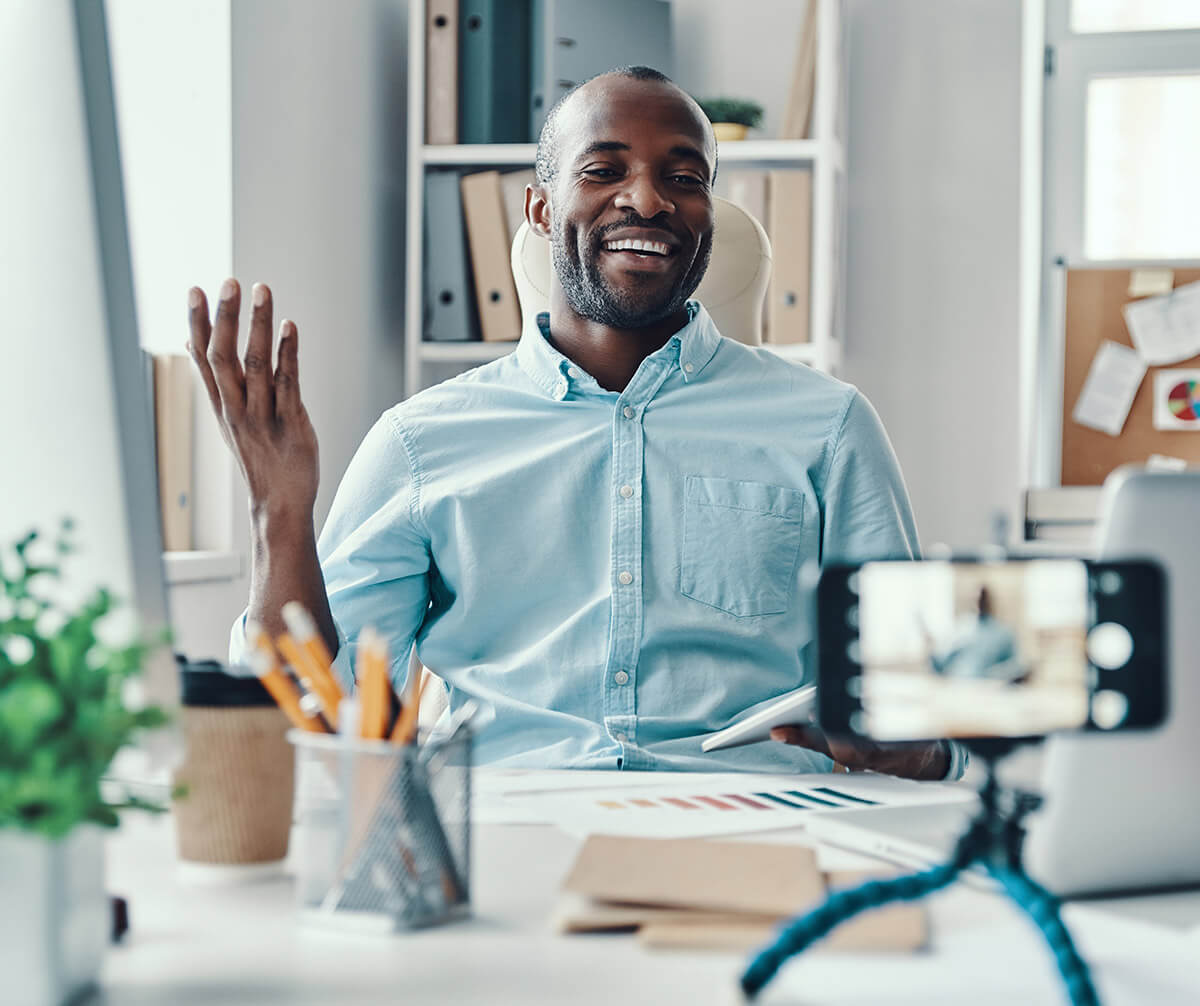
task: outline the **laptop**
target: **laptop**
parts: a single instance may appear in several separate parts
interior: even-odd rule
[[[1200,595],[1200,545],[1195,530],[1200,507],[1200,472],[1151,472],[1132,465],[1115,471],[1104,484],[1096,542],[1098,559],[1158,559],[1168,574],[1168,719],[1161,729],[1112,734],[1066,734],[1049,737],[1044,745],[1041,791],[1046,801],[1041,811],[1029,817],[1023,863],[1033,878],[1062,896],[1200,885],[1200,798],[1196,797],[1200,747],[1200,674],[1195,655],[1200,649],[1200,625],[1194,599]],[[811,818],[807,831],[820,840],[915,869],[944,861],[970,818],[970,804],[882,807]]]

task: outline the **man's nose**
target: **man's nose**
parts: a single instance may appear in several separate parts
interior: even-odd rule
[[[659,180],[652,175],[639,173],[630,175],[618,194],[614,204],[617,209],[628,208],[634,210],[643,220],[649,220],[663,212],[671,213],[675,211],[675,204],[661,189]]]

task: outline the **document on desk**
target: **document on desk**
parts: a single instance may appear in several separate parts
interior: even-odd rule
[[[862,809],[871,806],[933,804],[970,799],[973,792],[957,786],[914,782],[876,774],[759,775],[746,773],[630,773],[634,785],[624,785],[626,775],[616,775],[609,788],[593,786],[541,792],[510,792],[504,800],[516,812],[529,812],[573,835],[609,834],[654,838],[678,838],[744,834],[803,827],[806,816]]]
[[[1075,423],[1099,430],[1112,436],[1118,436],[1124,426],[1134,398],[1146,371],[1146,364],[1136,351],[1127,346],[1109,340],[1102,343],[1091,365],[1080,396],[1071,415]]]

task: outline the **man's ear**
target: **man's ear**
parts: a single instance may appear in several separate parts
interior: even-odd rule
[[[544,238],[549,239],[551,218],[550,211],[550,206],[547,189],[539,183],[534,183],[526,186],[524,209],[525,219],[531,229]]]

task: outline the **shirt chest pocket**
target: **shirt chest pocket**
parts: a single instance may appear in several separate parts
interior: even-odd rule
[[[805,493],[801,490],[767,484],[698,476],[686,476],[684,517],[680,569],[680,593],[739,617],[779,614],[788,609],[796,583],[799,555],[804,535]]]

